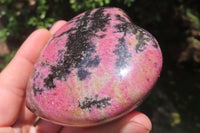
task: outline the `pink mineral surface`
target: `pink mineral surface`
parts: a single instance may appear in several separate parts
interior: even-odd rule
[[[35,114],[42,118],[61,125],[74,126],[91,126],[101,124],[113,120],[122,116],[135,109],[144,99],[150,91],[159,76],[162,65],[162,55],[157,41],[149,32],[133,24],[122,10],[117,8],[100,8],[85,12],[75,17],[57,31],[42,51],[40,56],[34,66],[34,69],[27,86],[26,98],[27,100],[27,107]]]

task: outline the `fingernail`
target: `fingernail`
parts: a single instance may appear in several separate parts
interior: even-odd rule
[[[120,133],[150,133],[150,130],[145,127],[139,123],[132,121],[131,121],[125,125],[121,130]]]

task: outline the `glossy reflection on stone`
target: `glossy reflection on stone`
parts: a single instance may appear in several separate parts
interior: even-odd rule
[[[145,30],[133,24],[122,10],[117,8],[100,8],[85,12],[68,21],[68,23],[59,29],[45,47],[34,66],[34,69],[27,86],[27,107],[34,113],[42,118],[61,125],[74,126],[91,126],[104,123],[120,117],[134,109],[140,104],[149,92],[156,81],[160,73],[162,65],[162,57],[160,48],[155,38]]]

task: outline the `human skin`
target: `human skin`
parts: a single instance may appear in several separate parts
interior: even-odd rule
[[[42,29],[37,30],[32,33],[21,46],[17,52],[15,56],[5,69],[0,73],[0,133],[10,133],[15,132],[19,133],[23,132],[28,133],[38,133],[42,132],[55,133],[59,132],[62,133],[98,133],[102,132],[113,133],[113,132],[118,133],[148,133],[152,128],[151,122],[148,117],[144,114],[140,112],[135,111],[131,112],[127,115],[122,118],[117,120],[110,123],[107,123],[103,125],[92,127],[83,128],[65,127],[53,124],[44,120],[40,120],[34,127],[33,123],[36,117],[36,116],[27,109],[25,105],[25,91],[27,82],[31,72],[33,68],[33,65],[38,57],[43,47],[57,30],[67,22],[62,20],[55,23],[50,30]]]

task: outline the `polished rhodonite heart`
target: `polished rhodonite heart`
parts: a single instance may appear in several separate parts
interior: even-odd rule
[[[55,33],[52,38],[44,48],[34,66],[33,72],[28,83],[26,95],[27,103],[27,107],[33,112],[40,117],[58,124],[73,126],[91,126],[107,122],[120,117],[126,114],[138,106],[149,92],[159,76],[162,65],[162,57],[160,48],[155,38],[145,30],[133,24],[122,10],[117,8],[98,8],[81,14],[72,19]]]

